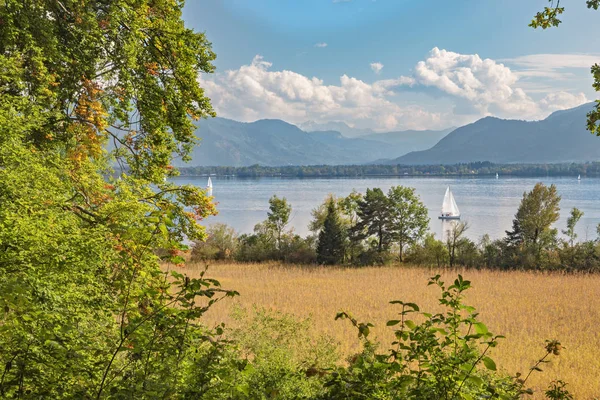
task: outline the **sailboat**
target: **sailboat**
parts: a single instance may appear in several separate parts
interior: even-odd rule
[[[211,178],[209,176],[207,184],[207,191],[209,195],[212,194],[213,186]]]
[[[579,182],[581,180],[581,176],[579,174],[577,179],[578,179]]]
[[[499,179],[499,175],[500,174],[496,173],[496,179]]]
[[[437,218],[442,219],[460,219],[460,212],[453,195],[449,187],[448,186],[444,196],[441,215]]]

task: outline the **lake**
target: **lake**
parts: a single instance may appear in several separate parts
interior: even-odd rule
[[[547,185],[555,184],[561,197],[561,217],[555,227],[564,229],[571,208],[576,207],[585,213],[576,228],[580,240],[596,238],[596,227],[600,220],[600,178],[584,178],[580,181],[572,177],[520,178],[468,177],[464,178],[452,177],[318,178],[305,179],[295,178],[265,178],[247,179],[213,176],[213,194],[220,215],[206,219],[206,224],[217,222],[227,223],[241,233],[251,233],[255,224],[266,219],[269,199],[274,194],[286,198],[292,206],[290,224],[299,235],[309,234],[308,225],[311,219],[311,210],[321,204],[329,192],[339,196],[346,196],[354,189],[364,193],[367,188],[381,188],[385,193],[392,186],[400,185],[413,187],[430,212],[430,229],[439,239],[444,231],[443,222],[438,219],[446,186],[451,187],[462,215],[462,220],[469,223],[468,237],[477,241],[486,233],[495,239],[504,236],[506,230],[512,228],[512,221],[524,192],[532,189],[538,181]],[[207,177],[178,177],[174,181],[206,187]]]

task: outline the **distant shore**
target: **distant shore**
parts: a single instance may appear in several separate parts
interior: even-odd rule
[[[216,176],[246,178],[269,177],[296,178],[346,178],[369,177],[441,177],[445,176],[464,177],[474,176],[485,177],[505,176],[520,177],[543,177],[547,176],[562,177],[600,177],[600,162],[579,163],[541,164],[496,164],[488,162],[476,162],[452,165],[422,165],[418,166],[400,165],[336,165],[286,166],[274,167],[257,165],[244,167],[204,166],[179,168],[182,176]]]

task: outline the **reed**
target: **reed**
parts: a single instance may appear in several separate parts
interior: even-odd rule
[[[576,399],[592,399],[600,395],[600,275],[571,275],[562,273],[508,272],[467,270],[439,271],[430,269],[394,266],[361,268],[305,267],[273,263],[257,264],[219,263],[209,266],[208,275],[221,281],[224,287],[237,290],[242,295],[233,300],[217,304],[206,316],[206,324],[236,323],[230,316],[234,307],[262,307],[311,318],[317,331],[332,336],[339,344],[341,353],[348,356],[361,348],[356,333],[347,323],[334,321],[335,313],[341,310],[347,311],[360,320],[375,323],[373,335],[385,345],[393,340],[390,329],[385,326],[386,320],[393,319],[398,308],[388,303],[392,300],[415,301],[423,310],[434,311],[440,310],[437,300],[438,288],[427,286],[428,277],[440,273],[448,282],[459,273],[473,282],[473,288],[467,292],[467,303],[476,307],[482,320],[492,332],[506,336],[492,354],[499,367],[508,373],[526,372],[544,351],[543,346],[546,339],[559,339],[566,349],[529,382],[538,392],[554,379],[565,380]],[[189,264],[183,267],[172,267],[191,276],[198,275],[206,266],[202,264]]]

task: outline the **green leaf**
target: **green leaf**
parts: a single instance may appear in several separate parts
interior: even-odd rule
[[[486,356],[482,360],[486,368],[490,370],[495,371],[497,370],[496,364],[491,358]]]
[[[480,322],[478,322],[473,325],[477,333],[481,335],[485,335],[489,332],[487,326],[484,324]]]
[[[398,324],[402,321],[398,320],[391,320],[386,323],[387,326],[393,326]]]

